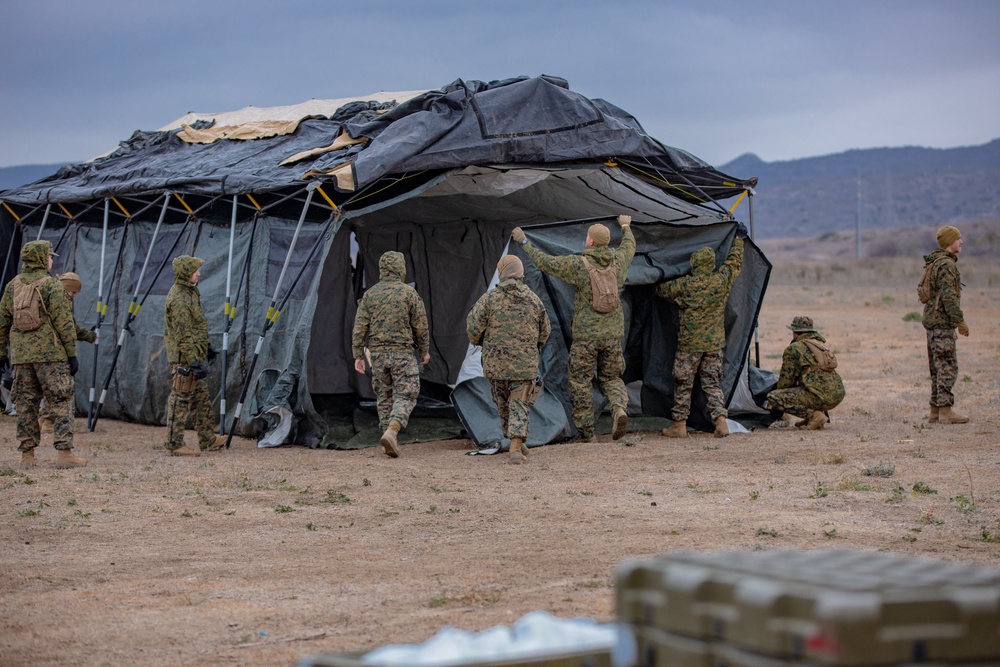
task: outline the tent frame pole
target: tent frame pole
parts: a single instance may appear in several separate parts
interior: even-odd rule
[[[748,195],[749,229],[750,239],[753,240],[755,233],[754,222],[753,201],[754,193],[753,189],[749,188],[746,191]],[[760,350],[759,327],[757,320],[755,318],[754,325],[754,347],[755,365],[760,369]]]
[[[110,198],[104,198],[104,209],[100,258],[99,273],[98,296],[96,309],[97,313],[97,319],[94,331],[96,338],[93,346],[94,354],[90,388],[88,398],[88,431],[93,432],[93,412],[96,401],[97,371],[101,329],[103,318],[103,291],[104,269],[108,222],[110,206]]]
[[[238,209],[238,194],[233,196],[226,278],[226,288],[224,310],[224,322],[222,340],[221,381],[219,427],[219,433],[225,436],[225,426],[227,407],[227,398],[226,394],[228,363],[229,330],[231,303],[231,284],[233,263],[234,241]]]
[[[41,240],[51,209],[51,203],[46,205],[45,210],[41,224],[37,235],[35,240]]]

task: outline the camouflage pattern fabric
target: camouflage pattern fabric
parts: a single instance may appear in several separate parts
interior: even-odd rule
[[[422,358],[429,353],[429,332],[426,312],[423,302],[415,290],[403,282],[405,275],[405,261],[401,253],[389,250],[380,257],[380,281],[366,291],[359,303],[352,334],[352,354],[354,359],[363,359],[366,342],[371,353],[411,353],[416,346],[418,357]]]
[[[205,449],[214,443],[215,438],[212,406],[207,387],[207,378],[195,381],[194,388],[187,393],[172,387],[167,404],[167,432],[166,449],[173,451],[184,446],[184,435],[189,415],[198,435],[199,449]],[[171,386],[176,372],[172,373]]]
[[[532,380],[490,380],[491,392],[499,414],[504,435],[509,438],[520,438],[526,440],[529,432],[529,419],[531,403],[521,399],[521,393],[525,385],[531,385]]]
[[[782,409],[790,414],[808,419],[815,410],[827,411],[839,405],[845,395],[845,388],[839,375],[835,370],[825,371],[818,368],[815,357],[802,340],[809,338],[825,343],[825,339],[817,332],[805,332],[796,335],[790,345],[785,349],[777,388],[768,394],[767,398],[771,408]]]
[[[543,347],[551,332],[551,325],[546,311],[540,299],[520,279],[510,278],[503,281],[480,297],[467,316],[467,334],[472,345],[482,346],[482,364],[484,377],[491,380],[510,380],[533,379],[538,373],[539,350]]]
[[[930,405],[939,407],[954,406],[955,398],[952,390],[957,379],[958,371],[956,342],[957,336],[955,328],[940,328],[938,329],[927,329],[926,334],[931,386]]]
[[[579,341],[605,341],[611,339],[621,340],[624,335],[624,318],[621,304],[608,313],[599,313],[591,307],[592,295],[590,276],[581,257],[577,255],[552,256],[538,249],[529,241],[521,247],[539,270],[575,287],[574,311],[571,329],[574,342]],[[622,228],[621,243],[617,249],[606,246],[595,246],[583,249],[583,255],[597,269],[607,268],[614,260],[618,265],[618,283],[621,288],[625,283],[630,265],[635,253],[635,239],[629,225]]]
[[[678,349],[687,352],[713,352],[725,348],[725,334],[724,321],[725,309],[732,286],[741,269],[743,257],[744,243],[741,238],[736,238],[724,263],[719,269],[715,270],[715,253],[710,247],[701,248],[692,254],[690,260],[692,274],[660,284],[656,291],[657,296],[677,304],[679,311]]]
[[[625,369],[625,365],[620,338],[610,340],[592,340],[580,341],[574,340],[570,350],[567,370],[573,422],[583,438],[593,436],[594,424],[594,408],[592,386],[595,364],[597,369],[597,379],[603,395],[608,399],[613,410],[617,408],[626,409],[628,401],[626,388],[621,377]]]
[[[958,256],[941,248],[924,257],[925,265],[933,263],[942,258],[947,258],[952,261],[939,261],[932,270],[930,283],[931,297],[924,306],[922,321],[925,329],[954,329],[965,319],[961,306],[961,277],[957,265]]]
[[[19,445],[18,450],[22,452],[32,450],[39,445],[41,433],[39,418],[39,405],[43,397],[53,417],[54,446],[58,450],[71,450],[73,446],[73,396],[74,384],[67,361],[30,363],[15,365],[13,384],[11,388],[11,398],[17,413],[16,432]]]
[[[164,326],[164,337],[168,361],[173,366],[179,365],[187,367],[194,363],[204,363],[207,358],[209,341],[207,321],[202,306],[198,287],[190,282],[193,275],[204,263],[202,259],[184,255],[176,258],[172,262],[175,278],[174,284],[169,291],[165,303]]]
[[[8,357],[13,365],[66,361],[70,357],[76,356],[76,332],[71,300],[59,280],[45,280],[41,287],[42,300],[48,317],[43,316],[42,326],[32,331],[22,332],[13,327],[13,280],[28,284],[48,278],[48,266],[51,244],[47,241],[34,241],[25,245],[21,252],[23,272],[6,285],[0,303],[0,359]]]
[[[42,432],[49,433],[54,432],[54,416],[47,401],[42,401],[39,410],[39,422]],[[77,340],[92,343],[96,341],[96,335],[93,331],[80,327],[76,322],[74,317],[74,324],[77,334]],[[71,412],[71,417],[75,415],[74,407],[71,400],[70,408]]]
[[[721,385],[723,359],[722,350],[707,352],[688,352],[679,349],[676,354],[673,370],[675,380],[674,401],[671,418],[676,422],[685,422],[690,414],[694,381],[696,376],[700,379],[702,389],[706,395],[709,410],[713,421],[719,416],[727,417]]]
[[[383,432],[394,418],[403,428],[407,425],[409,416],[416,404],[420,389],[419,367],[412,352],[398,352],[378,353],[372,352],[371,357],[372,385],[375,394],[380,427]]]

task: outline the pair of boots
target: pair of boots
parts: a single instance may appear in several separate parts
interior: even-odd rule
[[[954,412],[951,406],[938,406],[930,405],[929,423],[963,424],[969,421],[968,417]]]
[[[661,432],[662,436],[673,438],[689,438],[685,421],[679,419],[674,421],[671,427],[663,429]],[[715,425],[714,436],[719,438],[728,436],[730,434],[725,416],[721,416],[715,417]]]
[[[65,469],[85,466],[87,462],[85,458],[73,456],[71,448],[64,450],[58,450],[55,465],[56,469]],[[36,462],[33,449],[26,451],[22,451],[21,466],[22,469],[35,468]]]
[[[403,425],[397,419],[392,419],[381,437],[380,442],[386,455],[392,458],[397,458],[400,454],[397,440],[397,436]]]
[[[207,445],[198,444],[201,451],[208,451],[212,452],[221,450],[224,446],[227,439],[226,435],[216,435],[211,443]],[[172,450],[168,450],[169,456],[190,457],[199,457],[201,452],[185,445],[180,447]]]
[[[518,464],[527,463],[528,459],[528,448],[523,439],[524,438],[515,437],[511,438],[510,451],[510,456],[507,463],[514,464]]]

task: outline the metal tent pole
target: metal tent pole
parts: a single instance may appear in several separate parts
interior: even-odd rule
[[[224,319],[222,346],[221,377],[220,406],[219,426],[220,434],[225,434],[225,420],[227,408],[227,400],[226,393],[227,383],[229,330],[231,303],[231,283],[235,233],[238,205],[238,195],[234,195],[233,200],[226,276],[226,289],[224,309]]]
[[[748,198],[749,222],[750,239],[754,240],[754,227],[753,204],[754,190],[747,188]],[[760,369],[760,354],[759,331],[759,326],[755,317],[754,327],[755,365]]]
[[[43,217],[38,233],[35,240],[41,240],[42,234],[46,226],[47,220],[50,213],[51,207],[51,203],[46,205],[45,211]]]
[[[88,431],[93,431],[93,410],[95,403],[97,380],[97,372],[100,338],[100,330],[103,318],[103,288],[105,256],[110,203],[110,199],[106,198],[104,202],[104,208],[99,273],[99,280],[97,306],[97,320],[94,332],[97,337],[93,345],[94,354],[90,389],[88,399]]]

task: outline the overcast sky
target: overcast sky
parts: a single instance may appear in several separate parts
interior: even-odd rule
[[[567,78],[572,89],[592,98],[603,98],[633,114],[653,137],[719,166],[749,151],[769,161],[829,154],[856,148],[914,145],[944,148],[985,143],[1000,136],[1000,2],[993,0],[840,0],[833,2],[750,0],[679,3],[665,0],[350,0],[1,0],[0,5],[0,166],[85,160],[110,150],[137,129],[154,130],[190,111],[214,112],[390,91],[437,89],[457,79],[490,80],[543,73]]]

